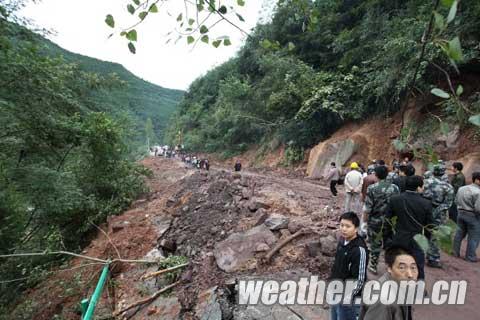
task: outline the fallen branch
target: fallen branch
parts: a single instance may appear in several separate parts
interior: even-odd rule
[[[189,263],[185,263],[183,264],[165,269],[150,273],[145,275],[141,277],[141,280],[145,280],[159,275],[173,271],[187,266],[189,265]]]
[[[114,318],[115,317],[137,306],[145,304],[150,302],[154,300],[163,293],[173,288],[179,284],[180,282],[178,281],[168,286],[167,286],[156,292],[152,295],[144,299],[137,301],[122,309],[118,311],[113,313]]]
[[[282,248],[287,244],[293,240],[299,237],[308,233],[308,232],[302,229],[296,233],[285,239],[279,243],[265,256],[264,261],[265,262],[267,263],[270,262],[271,258]]]

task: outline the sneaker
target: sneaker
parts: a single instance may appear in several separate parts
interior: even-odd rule
[[[369,270],[372,274],[376,275],[378,274],[377,269],[377,267],[370,265],[368,267],[368,272]]]
[[[439,261],[428,260],[427,262],[427,266],[431,267],[432,268],[437,268],[441,269],[443,268],[441,262]]]

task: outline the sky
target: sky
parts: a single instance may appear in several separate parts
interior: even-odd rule
[[[54,31],[48,38],[65,49],[77,53],[103,60],[119,63],[138,76],[148,81],[163,87],[186,90],[191,82],[211,69],[234,56],[245,40],[245,36],[226,22],[218,23],[211,31],[210,37],[228,35],[232,42],[231,46],[222,46],[218,48],[199,42],[195,49],[183,39],[174,44],[176,37],[167,45],[167,32],[174,31],[177,25],[176,18],[180,12],[185,11],[184,0],[170,0],[168,4],[159,8],[159,13],[152,15],[136,28],[138,33],[138,40],[136,44],[137,53],[134,55],[129,52],[126,39],[119,36],[120,29],[133,25],[137,20],[127,12],[126,6],[133,1],[121,0],[43,0],[37,4],[31,3],[20,11],[20,15],[33,20],[36,26]],[[250,31],[256,24],[258,19],[263,15],[262,2],[272,2],[267,0],[245,0],[245,7],[237,7],[237,12],[243,16],[246,22],[239,22],[237,18],[231,17],[243,30]],[[104,21],[107,14],[112,14],[115,20],[115,29],[109,28]],[[236,3],[236,0],[225,0],[221,3]],[[108,38],[112,31],[116,32],[113,37]],[[211,20],[207,25],[213,24],[216,20]],[[189,14],[194,16],[192,8]]]

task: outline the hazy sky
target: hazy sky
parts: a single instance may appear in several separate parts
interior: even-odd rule
[[[23,16],[33,19],[34,23],[41,27],[54,30],[56,34],[49,36],[51,40],[67,50],[100,59],[119,63],[138,76],[146,80],[167,88],[186,89],[193,80],[215,66],[220,64],[232,57],[242,44],[245,37],[236,29],[224,22],[217,25],[212,31],[211,36],[229,35],[233,44],[227,47],[223,46],[216,49],[212,46],[199,43],[192,51],[192,45],[187,45],[186,40],[182,39],[176,44],[164,44],[168,38],[165,34],[175,29],[177,16],[184,8],[182,0],[170,0],[169,6],[161,7],[158,13],[146,19],[137,29],[138,33],[137,54],[133,55],[128,51],[126,39],[117,35],[108,40],[108,35],[113,31],[104,22],[106,14],[112,14],[115,19],[117,33],[123,27],[131,26],[136,20],[126,11],[126,5],[133,1],[121,0],[43,0],[37,4],[30,4],[20,12]],[[237,10],[247,22],[242,23],[236,20],[243,29],[248,31],[255,26],[261,12],[262,0],[246,0],[246,6]],[[236,0],[225,0],[221,3],[236,3]],[[169,12],[173,16],[168,16],[165,12]]]

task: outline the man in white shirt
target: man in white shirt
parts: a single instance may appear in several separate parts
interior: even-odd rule
[[[345,177],[344,183],[345,187],[346,194],[345,205],[345,212],[353,211],[354,212],[359,213],[359,207],[361,191],[362,190],[363,178],[358,165],[356,162],[352,162],[350,166],[351,170]]]

